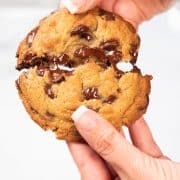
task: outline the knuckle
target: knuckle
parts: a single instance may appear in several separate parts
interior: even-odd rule
[[[96,143],[95,144],[95,148],[100,155],[103,156],[107,156],[111,154],[114,150],[113,140],[115,136],[115,132],[113,131],[109,131],[111,132],[105,132],[100,136],[99,137]]]

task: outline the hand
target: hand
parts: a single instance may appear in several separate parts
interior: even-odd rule
[[[152,17],[156,14],[161,12],[167,9],[173,1],[174,0],[63,0],[63,5],[64,5],[69,9],[71,13],[79,13],[84,12],[96,6],[99,6],[108,11],[110,11],[120,15],[130,22],[136,27],[141,23],[146,20],[150,19]]]
[[[174,162],[169,159],[163,155],[159,147],[157,146],[147,125],[143,118],[138,121],[133,125],[129,127],[129,131],[131,138],[133,144],[130,144],[125,138],[122,132],[119,133],[109,122],[105,120],[96,113],[94,111],[90,110],[83,106],[81,106],[72,116],[72,117],[78,130],[88,144],[78,143],[69,142],[68,145],[74,159],[81,174],[81,180],[112,180],[118,177],[123,180],[180,180],[180,164]]]

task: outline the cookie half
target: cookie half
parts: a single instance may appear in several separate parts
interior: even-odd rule
[[[83,14],[72,15],[65,8],[57,11],[40,21],[39,25],[29,33],[25,39],[20,44],[17,54],[18,59],[16,68],[19,70],[27,69],[20,76],[16,83],[19,94],[25,107],[31,118],[41,126],[45,130],[50,129],[56,133],[58,139],[63,139],[71,141],[78,141],[82,138],[77,131],[71,118],[72,113],[81,105],[84,105],[100,114],[103,117],[113,124],[115,128],[119,129],[123,125],[128,125],[134,122],[145,113],[148,105],[150,89],[150,81],[152,77],[147,75],[143,76],[136,65],[137,56],[140,43],[140,39],[133,27],[127,22],[118,16],[98,8]],[[121,69],[122,64],[128,65],[128,69]]]

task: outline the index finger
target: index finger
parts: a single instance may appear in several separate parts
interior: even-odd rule
[[[153,157],[159,158],[163,157],[163,153],[161,151],[159,147],[156,143],[153,137],[149,127],[148,126],[143,117],[136,122],[136,123],[129,127],[129,131],[133,144],[142,151],[149,155]]]

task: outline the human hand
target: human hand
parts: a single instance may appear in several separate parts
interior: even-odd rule
[[[180,180],[180,164],[172,161],[163,155],[161,151],[154,141],[151,133],[146,123],[143,118],[139,120],[133,125],[129,127],[129,131],[131,138],[133,144],[130,144],[125,138],[122,132],[119,133],[109,122],[105,120],[93,111],[82,106],[72,115],[72,119],[73,119],[78,130],[85,140],[86,140],[87,144],[71,142],[68,143],[69,148],[80,172],[82,180],[112,180],[118,177],[124,180]]]
[[[96,6],[99,6],[104,9],[111,12],[118,14],[123,17],[128,21],[130,22],[136,27],[141,23],[144,21],[149,19],[158,13],[159,13],[167,9],[173,1],[174,0],[62,0],[62,4],[68,8],[71,13],[79,13],[84,12]]]

